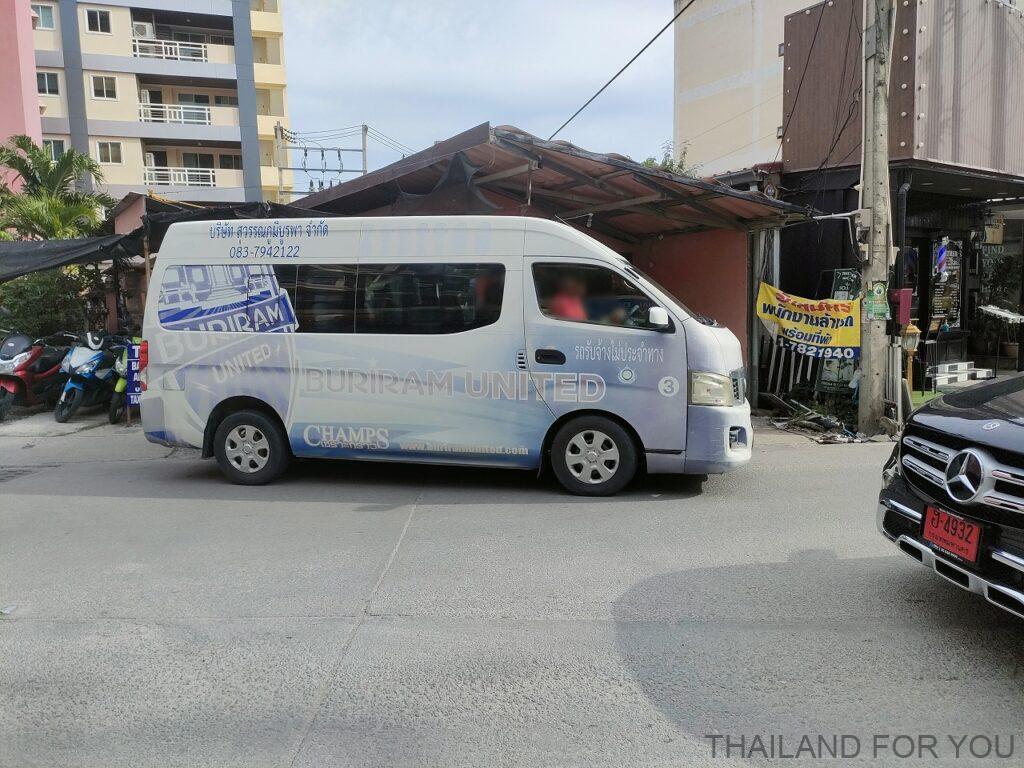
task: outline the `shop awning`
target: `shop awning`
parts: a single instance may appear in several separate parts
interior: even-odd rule
[[[0,242],[0,283],[27,274],[72,264],[91,263],[110,259],[119,254],[118,249],[125,235],[110,235],[106,236],[66,240]]]
[[[272,203],[254,202],[236,205],[211,208],[192,207],[162,211],[144,216],[143,226],[130,233],[66,240],[0,242],[0,283],[26,274],[74,264],[102,262],[112,259],[143,255],[147,234],[149,251],[153,253],[158,251],[163,238],[171,224],[187,221],[208,221],[230,219],[275,218],[289,218],[310,217],[310,210]]]

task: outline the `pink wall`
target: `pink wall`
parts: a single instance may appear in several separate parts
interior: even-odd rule
[[[114,218],[114,232],[117,234],[126,234],[130,233],[142,225],[142,218],[146,213],[146,197],[140,196],[135,199]]]
[[[0,142],[6,142],[11,135],[26,134],[41,142],[41,124],[35,80],[35,61],[30,2],[26,0],[0,0],[0,77]]]
[[[748,237],[746,233],[729,230],[713,230],[705,232],[674,236],[661,241],[650,241],[650,245],[640,248],[633,256],[632,262],[649,275],[694,311],[712,317],[735,334],[743,346],[744,359],[749,361],[747,330],[750,313],[748,267]]]

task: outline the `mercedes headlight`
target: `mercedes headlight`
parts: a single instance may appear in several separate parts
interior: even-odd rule
[[[689,375],[689,403],[694,405],[715,406],[733,406],[735,402],[731,377],[726,375],[697,371],[691,371]]]

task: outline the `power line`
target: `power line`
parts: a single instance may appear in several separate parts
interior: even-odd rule
[[[667,30],[671,27],[678,18],[696,2],[696,0],[689,0],[672,18],[667,24],[663,27],[610,79],[592,96],[566,121],[547,138],[549,142],[568,125],[600,95]]]
[[[774,132],[755,139],[741,146],[731,150],[710,160],[698,164],[697,167],[700,168],[701,166],[708,165],[753,145],[759,142],[770,138],[777,135]]]
[[[790,123],[795,113],[799,98],[805,78],[823,20],[825,14],[826,6],[822,5],[820,9],[818,19],[797,87],[791,111],[784,124],[779,144],[774,161],[777,161],[787,134]]]
[[[741,112],[736,114],[729,118],[691,137],[687,138],[682,141],[684,145],[717,129],[780,97],[783,93],[779,92],[773,96]]]

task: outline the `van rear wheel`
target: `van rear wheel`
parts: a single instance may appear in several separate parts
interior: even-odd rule
[[[214,440],[214,452],[221,471],[231,483],[246,485],[263,485],[271,482],[282,474],[288,465],[289,453],[286,440],[282,430],[275,421],[259,411],[246,410],[234,413],[226,417],[217,428]]]
[[[603,496],[615,494],[627,485],[635,476],[638,464],[637,449],[632,437],[616,421],[600,416],[582,416],[570,420],[557,431],[551,446],[550,461],[554,473],[564,488],[576,495]]]

